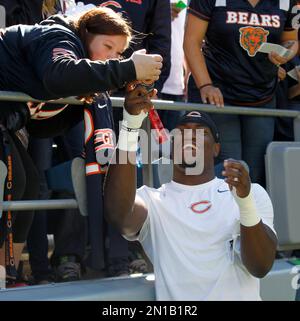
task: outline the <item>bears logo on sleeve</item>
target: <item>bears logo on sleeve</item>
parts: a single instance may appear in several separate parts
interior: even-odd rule
[[[63,57],[67,57],[72,58],[76,60],[78,60],[78,59],[74,52],[70,50],[68,50],[64,48],[54,48],[52,52],[52,57],[53,61],[63,56]]]

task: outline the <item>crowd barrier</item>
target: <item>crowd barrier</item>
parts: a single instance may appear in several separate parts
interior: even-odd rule
[[[290,240],[298,247],[300,244],[300,233],[298,238],[290,237],[281,233],[286,233],[295,234],[295,226],[299,223],[298,215],[294,214],[298,211],[298,204],[294,203],[298,197],[293,197],[293,204],[290,199],[280,192],[280,186],[274,189],[272,185],[277,181],[271,178],[278,175],[278,165],[272,167],[270,162],[266,160],[266,165],[267,189],[274,204],[275,218],[275,227],[279,225],[279,245],[291,247],[286,240]],[[205,104],[187,103],[170,101],[154,100],[153,102],[156,109],[167,110],[177,110],[181,111],[196,110],[213,113],[255,116],[289,117],[293,118],[295,141],[300,141],[300,111],[290,110],[240,107],[234,106],[226,106],[226,108],[219,108],[215,106]],[[2,210],[6,209],[21,211],[32,209],[36,210],[41,209],[55,209],[74,208],[78,207],[77,200],[54,200],[38,201],[34,200],[30,201],[21,201],[3,202],[1,199],[1,189],[0,191],[0,216]],[[0,91],[0,101],[35,102],[40,102],[40,101],[22,93],[5,91]],[[153,186],[153,167],[151,163],[143,165],[143,183],[149,186]],[[84,103],[72,96],[68,98],[50,101],[47,103],[57,103],[77,105],[81,105]],[[122,107],[124,102],[124,98],[112,97],[111,99],[114,107]],[[150,140],[150,132],[151,128],[149,118],[144,127],[147,131]],[[286,162],[279,165],[283,168],[289,168],[290,164]],[[297,176],[299,171],[294,172],[293,180],[300,181]],[[75,188],[81,190],[80,186],[84,180],[81,179]],[[294,154],[300,154],[300,147],[297,146]],[[282,207],[283,202],[287,202],[288,198],[290,202],[288,206]],[[289,209],[288,213],[282,214],[282,208]],[[289,227],[281,230],[280,226],[287,226]],[[83,213],[83,206],[79,206]],[[3,181],[3,173],[0,177]],[[272,158],[267,155],[267,159]],[[285,182],[285,186],[290,184]],[[83,193],[77,193],[78,196]],[[81,200],[79,205],[84,201]],[[293,215],[289,216],[293,211]],[[297,221],[297,224],[292,223]]]

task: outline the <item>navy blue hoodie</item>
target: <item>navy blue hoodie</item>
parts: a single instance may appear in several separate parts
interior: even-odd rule
[[[147,49],[147,52],[153,54],[160,54],[163,58],[163,66],[161,75],[155,86],[160,93],[164,83],[168,77],[170,72],[171,60],[170,52],[171,48],[171,17],[170,0],[119,0],[115,1],[97,0],[79,0],[87,4],[93,4],[97,6],[105,6],[109,7],[117,12],[121,12],[132,24],[132,28],[137,32],[145,34],[143,38],[140,34],[135,40],[135,44],[132,44],[125,54],[126,57],[129,57],[133,51],[144,48]]]
[[[136,76],[133,62],[129,60],[120,61],[116,60],[111,60],[106,62],[92,61],[88,59],[80,39],[72,29],[68,26],[68,22],[59,16],[53,16],[52,18],[45,21],[38,25],[31,26],[25,25],[18,25],[7,28],[0,33],[0,90],[11,90],[24,92],[38,99],[53,99],[76,95],[83,95],[107,90],[124,86],[125,82],[134,80]]]
[[[7,28],[0,31],[0,90],[16,91],[23,92],[37,99],[46,100],[75,96],[85,95],[123,87],[127,81],[133,81],[136,77],[135,68],[132,60],[110,60],[105,62],[89,60],[80,39],[70,25],[69,21],[59,16],[52,16],[51,18],[33,26],[25,25],[18,25]],[[25,104],[0,102],[0,122],[5,125],[8,113],[23,114],[14,129],[23,125],[29,119],[28,110]]]
[[[26,24],[33,24],[42,20],[42,10],[43,0],[0,0],[0,5],[4,7],[6,11],[6,26],[16,25],[21,23]]]

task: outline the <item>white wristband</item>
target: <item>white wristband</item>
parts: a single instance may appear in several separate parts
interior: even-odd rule
[[[146,113],[142,111],[139,115],[132,115],[127,112],[125,108],[123,108],[123,120],[121,125],[121,129],[119,134],[118,149],[125,151],[133,151],[131,152],[137,151],[138,147],[139,128],[141,127],[143,120],[147,117]]]
[[[138,149],[138,144],[139,130],[137,129],[130,131],[126,130],[126,126],[124,129],[123,125],[123,121],[122,123],[122,127],[119,134],[118,147],[118,149],[125,151],[129,151],[136,152]]]
[[[125,108],[123,108],[123,118],[122,127],[126,127],[132,129],[138,129],[140,128],[142,124],[144,119],[147,117],[147,113],[146,113],[143,111],[141,111],[141,113],[137,115],[132,115],[127,112]]]
[[[236,191],[235,186],[232,191],[232,195],[233,195],[235,200],[239,207],[240,213],[240,221],[241,225],[248,227],[254,226],[258,224],[259,223],[261,219],[258,215],[255,202],[253,196],[251,189],[250,192],[248,196],[244,198],[240,198],[236,193]]]

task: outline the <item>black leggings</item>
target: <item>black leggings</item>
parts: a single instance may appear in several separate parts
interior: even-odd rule
[[[8,139],[10,144],[12,159],[12,181],[13,185],[12,194],[12,200],[31,200],[38,199],[39,187],[39,177],[38,172],[34,164],[29,155],[19,140],[14,133],[8,133]],[[21,212],[12,212],[13,243],[25,243],[33,219],[34,211],[23,211]],[[7,236],[6,221],[7,213],[3,212],[2,218],[0,220],[0,246],[1,248]],[[3,142],[3,134],[0,129],[0,159],[5,161]],[[7,195],[7,191],[5,187],[4,194],[4,200],[6,200]],[[1,190],[4,186],[0,186]]]

